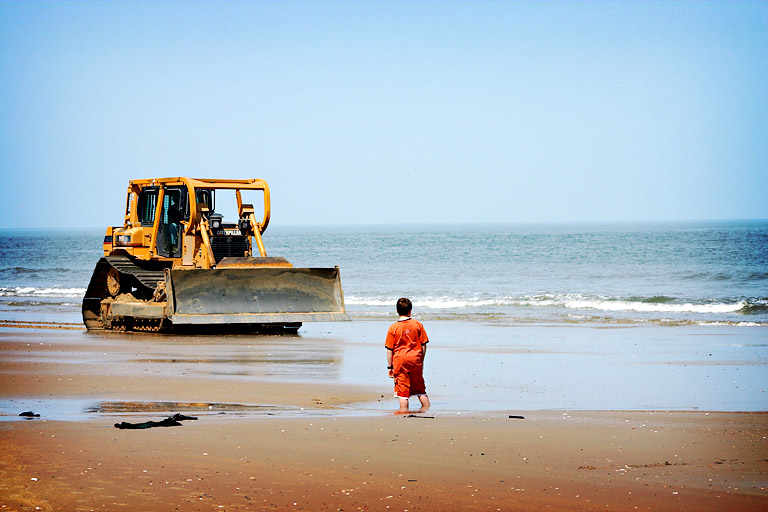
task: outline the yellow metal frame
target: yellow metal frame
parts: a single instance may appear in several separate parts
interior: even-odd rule
[[[180,177],[169,177],[165,178],[131,180],[128,185],[124,227],[114,227],[107,230],[107,235],[131,234],[132,244],[119,246],[113,242],[112,247],[105,246],[105,255],[117,249],[121,249],[142,259],[152,259],[175,260],[179,258],[164,258],[156,256],[156,243],[160,218],[164,196],[164,187],[175,186],[182,186],[187,189],[189,198],[189,221],[182,221],[184,235],[194,236],[199,233],[204,249],[203,259],[209,268],[213,263],[214,259],[211,252],[207,221],[200,210],[198,203],[194,200],[197,189],[206,189],[235,190],[239,216],[249,219],[259,253],[263,257],[267,256],[261,235],[266,229],[270,221],[271,209],[269,185],[263,179],[207,179]],[[142,226],[138,216],[138,201],[141,190],[149,187],[158,187],[159,191],[155,214],[155,222],[151,228]],[[260,222],[256,220],[253,205],[243,203],[241,190],[263,191],[264,213]]]
[[[253,224],[259,227],[260,234],[264,232],[269,224],[271,207],[269,187],[265,180],[259,179],[231,180],[199,179],[180,177],[174,178],[166,178],[139,180],[133,180],[129,181],[128,193],[134,192],[130,215],[126,215],[126,220],[136,221],[138,194],[144,188],[155,186],[185,186],[193,194],[189,197],[195,197],[193,192],[197,189],[211,189],[236,190],[238,204],[238,211],[242,210],[242,200],[240,190],[258,190],[263,191],[264,209],[264,216],[261,222]],[[190,219],[196,218],[197,212],[197,205],[195,201],[190,201]],[[161,197],[158,197],[158,204],[161,204]],[[191,222],[188,230],[195,223]]]

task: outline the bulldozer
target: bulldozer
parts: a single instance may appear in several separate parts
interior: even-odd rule
[[[230,180],[176,178],[131,180],[128,185],[124,225],[107,228],[103,243],[103,256],[96,265],[82,303],[83,322],[88,330],[144,331],[159,332],[208,329],[295,332],[307,321],[347,321],[341,285],[339,268],[296,268],[284,258],[267,256],[262,236],[270,221],[270,194],[268,184],[262,179]],[[220,203],[223,195],[228,195],[232,204],[227,205],[237,218],[227,222],[217,210],[217,192]],[[258,219],[253,203],[244,202],[244,195],[264,198]]]

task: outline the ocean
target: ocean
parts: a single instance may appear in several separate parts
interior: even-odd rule
[[[412,298],[415,315],[424,320],[456,320],[508,324],[698,325],[768,326],[768,221],[679,222],[675,223],[530,224],[336,227],[303,228],[272,226],[263,235],[269,256],[283,256],[298,267],[340,266],[346,306],[351,320],[379,320],[393,316],[394,302],[403,295]],[[86,230],[2,230],[4,243],[0,247],[0,320],[80,322],[80,302],[97,260],[101,257],[102,229]]]
[[[269,255],[285,257],[297,267],[339,266],[350,323],[306,323],[296,335],[274,336],[150,336],[139,333],[86,333],[82,328],[80,302],[102,249],[103,231],[4,230],[0,254],[0,324],[5,362],[10,365],[57,362],[79,375],[87,369],[61,349],[74,343],[88,360],[87,372],[134,372],[242,381],[299,382],[380,389],[382,400],[343,408],[343,414],[384,413],[394,406],[383,395],[392,391],[384,366],[383,333],[396,316],[393,305],[401,295],[412,298],[415,317],[425,323],[431,342],[425,374],[435,411],[564,409],[569,410],[768,410],[766,379],[768,335],[768,221],[692,223],[329,227],[299,228],[271,226],[263,237]],[[80,418],[84,409],[71,398],[14,397],[0,401],[0,420],[28,407],[43,410],[49,417]],[[69,330],[49,330],[40,322],[52,322]],[[158,391],[152,400],[175,400]],[[15,394],[26,394],[3,381]]]

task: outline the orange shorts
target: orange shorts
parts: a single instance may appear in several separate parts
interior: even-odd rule
[[[425,382],[423,376],[423,366],[412,366],[407,369],[402,368],[394,375],[394,391],[395,397],[402,398],[407,398],[416,395],[426,395]]]

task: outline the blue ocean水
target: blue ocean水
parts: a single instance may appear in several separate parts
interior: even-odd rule
[[[695,325],[768,325],[768,221],[727,221],[694,223],[407,226],[285,228],[273,225],[264,235],[269,255],[285,257],[296,266],[319,267],[339,265],[347,308],[352,319],[377,319],[391,315],[397,297],[411,296],[417,315],[425,319],[466,320],[512,323],[578,323]],[[73,231],[5,230],[0,248],[0,314],[7,319],[32,313],[64,315],[68,321],[79,321],[80,301],[101,250],[102,230]]]

